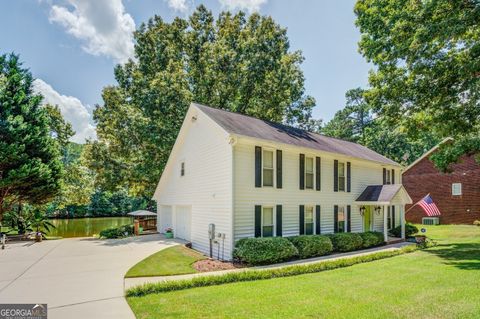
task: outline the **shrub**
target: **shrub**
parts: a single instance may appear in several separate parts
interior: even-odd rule
[[[405,234],[407,237],[415,234],[418,233],[418,228],[415,226],[409,223],[406,223],[405,226]],[[390,234],[396,237],[401,237],[401,226],[398,226],[396,227],[390,231]]]
[[[319,235],[302,235],[288,238],[297,249],[300,258],[304,258],[315,257],[330,254],[333,250],[333,246],[330,239],[328,237]]]
[[[351,266],[357,264],[378,260],[416,251],[419,247],[416,245],[410,245],[399,249],[388,251],[377,252],[371,254],[333,260],[322,261],[314,263],[302,265],[295,265],[272,269],[252,270],[248,270],[237,272],[233,272],[220,275],[214,275],[195,277],[190,279],[169,281],[145,284],[128,289],[126,292],[126,297],[137,297],[149,294],[180,290],[201,287],[219,285],[228,283],[260,280],[265,279],[278,278],[318,272]]]
[[[362,237],[363,243],[363,248],[367,248],[377,246],[384,244],[384,234],[380,232],[370,231],[362,233],[358,234]]]
[[[127,237],[133,235],[134,231],[134,229],[133,225],[124,225],[117,228],[111,228],[103,230],[100,233],[100,238],[105,238],[109,239],[116,238],[120,238]]]
[[[333,250],[337,252],[346,252],[361,249],[363,244],[362,237],[357,233],[337,233],[333,234],[326,235],[331,239],[333,246]]]
[[[475,220],[473,223],[473,225],[480,226],[480,220]]]
[[[292,259],[293,258],[298,255],[298,251],[292,243],[288,239],[281,237],[273,237],[269,238],[248,238],[237,241],[233,256],[233,257],[241,262],[251,265],[260,265],[276,263]]]

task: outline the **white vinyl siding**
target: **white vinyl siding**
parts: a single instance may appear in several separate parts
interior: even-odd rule
[[[191,218],[184,222],[186,229],[182,226],[179,235],[185,234],[192,242],[193,248],[208,254],[209,248],[208,225],[214,222],[216,233],[226,233],[224,248],[226,257],[231,258],[232,238],[232,216],[231,212],[232,202],[232,149],[228,139],[228,134],[202,112],[195,112],[195,108],[190,108],[183,125],[162,178],[154,198],[157,202],[158,212],[162,211],[162,207],[171,207],[166,210],[172,216],[174,236],[176,235],[175,222],[177,213],[180,220]],[[158,231],[163,233],[165,224],[160,220],[161,214],[159,216]],[[185,175],[181,176],[181,163],[185,163]],[[185,213],[185,207],[190,207],[190,214]],[[196,121],[190,120],[195,113]]]
[[[342,163],[351,162],[355,168],[351,181],[351,192],[333,192],[333,174],[322,174],[322,191],[306,192],[298,188],[298,179],[299,165],[298,154],[311,153],[311,150],[270,143],[263,144],[259,141],[239,138],[234,148],[234,231],[235,240],[247,237],[254,237],[254,205],[267,206],[282,205],[282,231],[283,237],[299,235],[299,206],[307,203],[311,206],[321,205],[321,234],[334,233],[334,205],[344,206],[351,205],[351,232],[363,232],[363,219],[359,212],[359,208],[354,202],[367,185],[382,185],[382,175],[377,173],[383,165],[371,162],[349,158],[343,158],[337,154],[319,152],[311,155],[322,157],[321,172],[333,172],[334,160],[338,158]],[[255,145],[282,150],[283,158],[283,185],[282,189],[268,187],[262,188],[254,188]],[[373,216],[374,223],[380,221],[380,230],[383,229],[383,219],[377,216]]]

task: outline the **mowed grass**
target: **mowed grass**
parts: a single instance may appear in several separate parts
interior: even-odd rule
[[[206,258],[201,254],[185,247],[181,245],[177,245],[172,247],[164,249],[146,258],[135,265],[128,271],[125,277],[161,276],[185,274],[188,274],[197,272],[193,265],[196,261],[204,259]]]
[[[419,226],[426,228],[428,236],[438,241],[438,246],[430,249],[354,266],[312,274],[276,279],[237,283],[148,295],[141,297],[131,297],[127,299],[137,318],[333,318],[480,318],[480,227],[470,226]]]

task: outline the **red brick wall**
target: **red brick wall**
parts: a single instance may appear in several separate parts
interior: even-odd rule
[[[411,168],[402,175],[402,181],[414,204],[429,193],[441,212],[440,221],[441,224],[471,224],[476,220],[480,220],[480,165],[476,163],[473,156],[463,156],[460,162],[452,166],[453,169],[452,173],[442,173],[437,170],[432,162],[427,158],[422,159],[421,161]],[[428,217],[420,206],[416,206],[406,214],[406,220],[410,222],[421,223],[423,217]],[[462,183],[462,196],[452,196],[452,183]],[[406,211],[411,206],[407,204]]]

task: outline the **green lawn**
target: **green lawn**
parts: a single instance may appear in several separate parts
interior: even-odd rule
[[[251,282],[245,282],[148,295],[141,297],[131,297],[127,299],[137,318],[293,318],[480,318],[480,227],[472,226],[419,226],[427,228],[427,235],[438,241],[438,247],[355,266],[312,274]]]
[[[169,248],[164,249],[150,256],[133,266],[124,277],[160,276],[186,274],[198,272],[192,267],[193,263],[206,258],[202,255],[181,245],[177,245]]]

